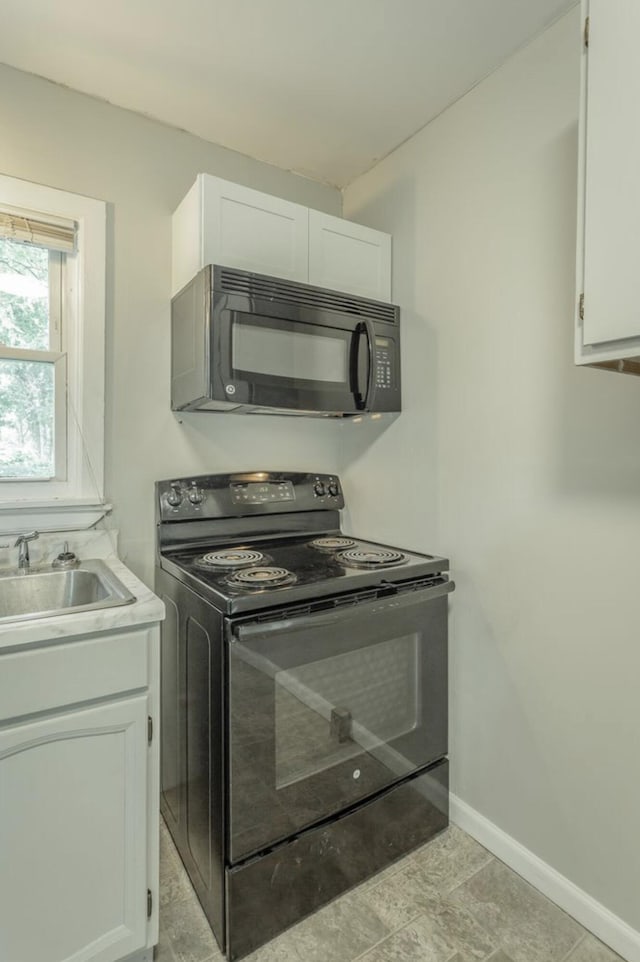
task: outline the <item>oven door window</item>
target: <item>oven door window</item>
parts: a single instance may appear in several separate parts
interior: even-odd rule
[[[415,729],[420,720],[419,655],[419,635],[414,634],[381,642],[364,650],[348,651],[333,657],[309,663],[275,674],[275,786],[280,789],[327,771],[335,766],[366,754],[371,760],[366,763],[398,768],[398,774],[406,773],[406,759],[394,758],[391,743]],[[353,773],[356,779],[360,777],[356,768]]]
[[[231,629],[229,652],[229,740],[231,861],[243,858],[379,792],[447,754],[447,601],[444,595],[424,600],[420,591],[380,602],[370,602],[328,612],[241,624]]]

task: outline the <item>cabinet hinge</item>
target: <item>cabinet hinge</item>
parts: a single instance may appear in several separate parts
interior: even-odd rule
[[[151,716],[148,716],[147,729],[148,744],[150,745],[152,743],[153,735],[153,720]]]
[[[147,917],[150,918],[152,914],[153,906],[153,901],[151,889],[147,889]]]
[[[584,27],[584,31],[583,35],[585,48],[589,48],[589,40],[590,22],[590,18],[586,16]]]
[[[579,299],[579,316],[580,320],[584,320],[584,293],[581,293]]]

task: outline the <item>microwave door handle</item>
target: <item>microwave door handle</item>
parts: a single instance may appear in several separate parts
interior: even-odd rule
[[[375,394],[377,379],[377,354],[375,344],[375,333],[373,324],[371,320],[365,319],[364,323],[366,332],[368,351],[368,375],[366,392],[362,406],[364,410],[372,409],[373,404],[373,399]]]
[[[355,329],[352,345],[352,361],[351,365],[352,377],[352,390],[357,410],[366,410],[371,407],[376,384],[377,368],[377,360],[375,348],[375,334],[373,323],[367,319],[358,323]],[[361,345],[364,338],[366,340],[367,348],[366,357]]]
[[[368,368],[363,366],[364,354],[362,347],[362,339],[367,334],[365,324],[359,321],[354,330],[352,338],[350,362],[350,371],[351,391],[353,395],[356,410],[363,410],[366,399],[366,387],[363,394],[362,385],[366,383]]]
[[[341,625],[362,615],[364,606],[357,605],[348,609],[335,610],[314,615],[303,616],[258,624],[239,625],[234,628],[231,641],[242,641],[256,640],[298,631],[330,627]],[[448,580],[434,586],[401,595],[394,595],[369,604],[369,610],[377,615],[387,611],[402,609],[418,604],[434,600],[455,590],[455,583]]]

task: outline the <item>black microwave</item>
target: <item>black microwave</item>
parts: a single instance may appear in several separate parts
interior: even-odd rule
[[[401,404],[399,307],[393,305],[295,282],[216,265],[205,266],[172,300],[172,355],[171,402],[172,410],[286,414],[345,417],[371,412],[400,412]]]

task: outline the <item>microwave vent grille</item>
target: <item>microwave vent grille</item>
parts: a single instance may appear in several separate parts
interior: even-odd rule
[[[219,292],[240,294],[257,299],[294,303],[312,308],[365,317],[393,324],[398,324],[398,308],[394,305],[371,300],[281,279],[228,268],[215,268],[214,289]]]

